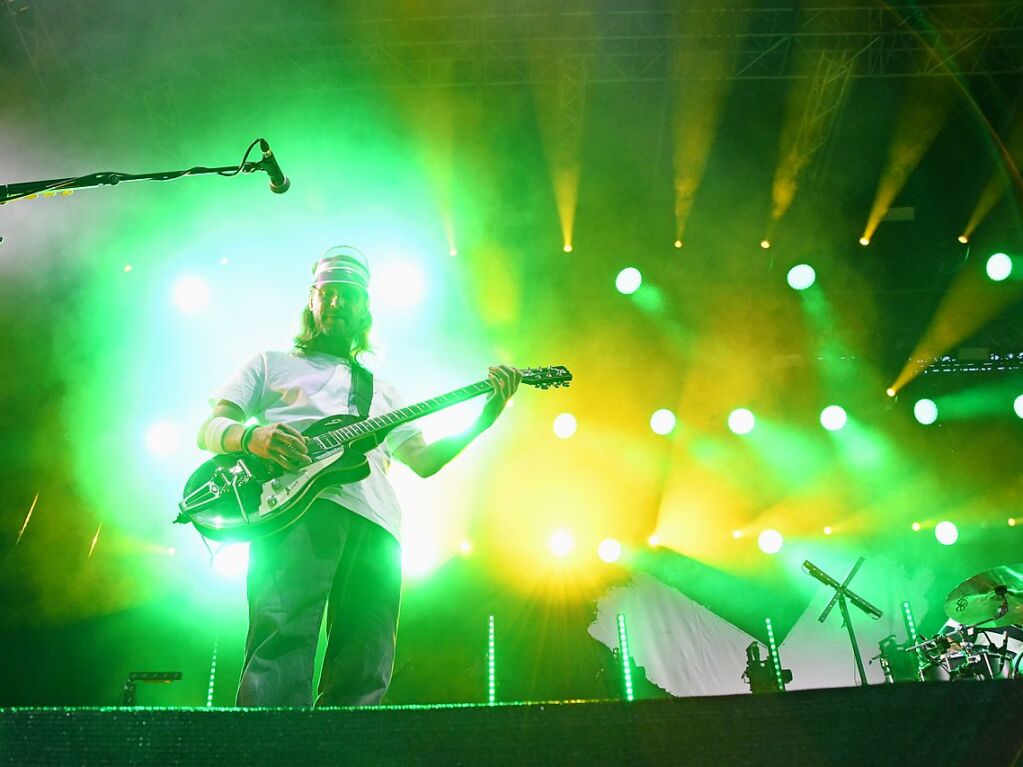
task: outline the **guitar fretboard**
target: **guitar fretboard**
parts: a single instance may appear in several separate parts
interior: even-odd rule
[[[309,439],[319,450],[310,451],[314,454],[327,452],[341,446],[372,435],[377,432],[390,429],[491,391],[493,387],[489,380],[484,380],[439,396],[375,417],[326,432]]]

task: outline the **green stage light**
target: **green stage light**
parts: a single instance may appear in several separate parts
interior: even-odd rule
[[[568,556],[574,548],[575,542],[571,533],[566,530],[562,529],[554,532],[548,540],[548,544],[549,548],[554,555],[560,558]]]
[[[439,558],[437,550],[433,542],[424,536],[413,534],[403,535],[402,556],[402,572],[411,577],[423,577],[433,571],[438,564]]]
[[[494,615],[490,615],[488,621],[488,639],[487,662],[487,671],[488,703],[493,706],[496,701],[496,672],[495,649],[495,620]]]
[[[634,267],[626,267],[619,272],[616,278],[615,284],[617,289],[620,293],[628,295],[636,292],[642,284],[642,276],[639,270]]]
[[[620,558],[622,551],[622,546],[617,540],[609,538],[602,541],[598,547],[598,555],[601,560],[607,563],[614,563]]]
[[[1023,418],[1023,393],[1014,399],[1014,410],[1018,417]]]
[[[728,418],[728,426],[731,431],[738,435],[745,435],[752,431],[755,425],[755,418],[753,413],[749,410],[745,408],[739,408],[731,412]]]
[[[617,616],[617,622],[619,642],[619,659],[622,665],[623,679],[625,696],[627,701],[632,701],[634,697],[632,677],[632,661],[629,647],[626,623],[624,614],[619,613]]]
[[[571,437],[576,433],[577,425],[576,419],[572,414],[566,413],[562,413],[557,416],[553,423],[553,429],[556,436],[562,439],[567,439]]]
[[[787,275],[787,281],[790,287],[798,291],[805,290],[814,284],[815,278],[815,270],[810,266],[806,264],[799,264],[791,268]]]
[[[917,421],[923,425],[931,425],[937,420],[938,414],[937,404],[932,400],[926,398],[917,401],[914,406],[914,415]]]
[[[935,527],[935,536],[939,543],[946,545],[953,545],[958,539],[959,535],[957,527],[954,523],[947,521],[941,521]]]
[[[830,431],[837,431],[843,428],[847,422],[847,412],[840,406],[836,405],[832,405],[827,407],[821,412],[820,421],[823,427]]]
[[[248,568],[249,552],[249,545],[245,543],[234,543],[225,545],[216,551],[213,560],[214,570],[221,575],[231,578],[239,577],[245,574]]]
[[[672,411],[665,409],[659,409],[652,414],[650,421],[650,427],[656,434],[663,435],[670,434],[674,429],[676,425],[676,416]]]
[[[1013,264],[1011,258],[1005,253],[1000,252],[991,255],[987,261],[986,266],[987,274],[992,281],[1002,281],[1009,277],[1012,271]]]
[[[175,452],[180,445],[181,439],[179,429],[172,423],[164,421],[153,424],[146,432],[145,439],[146,445],[150,452],[159,456],[166,456]]]
[[[783,545],[783,537],[781,533],[776,530],[770,529],[766,529],[761,532],[758,537],[758,546],[764,553],[772,555],[780,551]]]
[[[371,292],[374,304],[383,306],[389,311],[408,311],[420,306],[425,290],[425,279],[421,269],[415,263],[402,261],[389,264],[375,274],[371,286]]]
[[[194,276],[189,276],[181,279],[174,285],[172,293],[174,303],[182,311],[186,313],[197,313],[202,311],[209,305],[209,287],[205,280]]]

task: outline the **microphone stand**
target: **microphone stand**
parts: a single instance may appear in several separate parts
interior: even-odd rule
[[[32,198],[41,194],[46,196],[77,189],[94,188],[100,186],[113,186],[122,182],[143,181],[168,181],[187,176],[215,174],[223,176],[231,176],[267,170],[266,158],[257,162],[247,161],[248,156],[261,139],[257,139],[249,147],[240,165],[213,167],[198,166],[186,169],[160,172],[133,174],[108,171],[98,172],[76,177],[42,180],[10,184],[0,184],[0,205],[19,199]]]
[[[852,602],[856,607],[876,620],[882,617],[882,612],[873,605],[849,589],[848,585],[865,560],[861,556],[847,576],[844,582],[840,583],[808,560],[803,563],[802,569],[810,575],[829,587],[834,589],[835,593],[827,606],[817,620],[824,623],[837,602],[843,618],[844,624],[847,629],[860,679],[860,683],[863,687],[868,685],[861,655],[852,624],[847,602]]]

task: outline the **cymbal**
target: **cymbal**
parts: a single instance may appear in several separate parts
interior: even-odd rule
[[[1023,623],[1023,564],[999,566],[980,573],[968,579],[955,588],[945,600],[945,612],[952,619],[966,625],[982,624],[979,628],[999,627]],[[1005,614],[995,619],[1002,608],[1008,606]]]

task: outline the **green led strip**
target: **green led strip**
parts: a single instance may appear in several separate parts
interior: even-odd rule
[[[908,636],[911,642],[915,642],[917,635],[917,629],[911,607],[910,603],[905,600],[902,604],[903,619]]]
[[[212,657],[207,698],[207,707],[212,707],[215,684],[216,667],[217,663],[218,642],[215,640]]]
[[[493,615],[490,615],[488,622],[488,648],[487,652],[488,696],[488,704],[493,705],[496,701],[496,685],[495,662],[495,620]]]
[[[623,677],[625,692],[626,701],[633,701],[633,688],[631,672],[631,655],[629,650],[628,639],[624,614],[617,614],[617,622],[619,642],[619,653],[623,671]]]
[[[769,617],[765,620],[768,639],[768,646],[774,670],[777,687],[778,690],[785,691],[785,686],[782,677],[780,658],[771,620]]]

